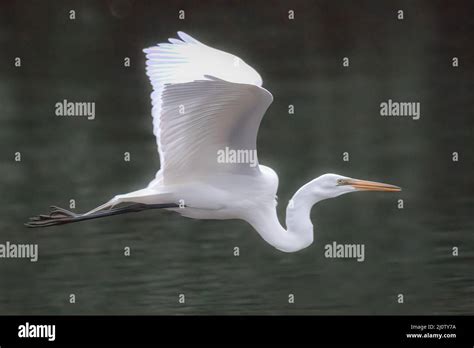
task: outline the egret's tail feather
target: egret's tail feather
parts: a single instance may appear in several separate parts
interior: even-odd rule
[[[150,209],[175,208],[179,207],[179,205],[174,203],[158,204],[150,204],[136,203],[123,207],[97,211],[92,213],[82,214],[77,214],[63,208],[52,206],[49,215],[41,214],[31,218],[29,222],[25,223],[25,226],[32,228],[41,227],[46,227],[82,221],[126,213],[137,212]]]

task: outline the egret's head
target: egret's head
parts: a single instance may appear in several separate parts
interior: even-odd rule
[[[325,198],[333,198],[346,193],[364,191],[377,191],[394,192],[401,191],[401,188],[393,185],[382,183],[351,178],[335,174],[325,174],[313,180],[313,189],[315,194]]]

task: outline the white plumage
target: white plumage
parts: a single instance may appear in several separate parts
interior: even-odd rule
[[[218,152],[226,149],[256,153],[258,130],[263,116],[273,100],[272,94],[262,87],[262,79],[256,71],[237,56],[210,47],[182,32],[178,32],[179,39],[169,39],[169,43],[162,43],[144,50],[147,58],[146,72],[154,89],[151,95],[152,103],[153,130],[156,137],[161,166],[154,180],[144,189],[116,196],[108,202],[82,215],[75,214],[57,207],[49,216],[40,215],[27,225],[31,227],[49,226],[153,208],[164,208],[178,212],[184,216],[199,219],[242,219],[251,224],[265,241],[282,251],[291,252],[303,249],[313,242],[313,226],[310,219],[311,207],[318,201],[357,191],[400,191],[396,186],[354,179],[334,174],[325,174],[302,186],[294,195],[287,207],[286,230],[280,225],[276,212],[277,174],[269,167],[242,162],[223,163],[218,161]],[[123,202],[131,202],[135,204],[124,208],[113,208]]]
[[[264,113],[273,99],[272,95],[261,87],[262,79],[256,71],[236,56],[210,47],[182,32],[177,33],[182,40],[169,39],[170,43],[163,43],[144,50],[147,58],[147,72],[154,90],[152,94],[152,105],[153,127],[157,141],[161,164],[157,179],[162,179],[165,184],[180,182],[190,175],[212,173],[225,170],[247,171],[251,168],[243,163],[232,166],[224,166],[217,163],[216,158],[217,151],[228,146],[235,149],[243,149],[256,150],[256,138],[259,125]]]

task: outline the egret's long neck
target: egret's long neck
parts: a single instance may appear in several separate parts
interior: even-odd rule
[[[276,211],[276,207],[267,206],[257,212],[249,221],[265,241],[282,251],[287,252],[294,252],[307,247],[313,242],[313,225],[310,218],[310,214],[312,206],[324,198],[316,196],[312,188],[313,182],[310,182],[299,189],[294,195],[287,206],[286,213],[286,220],[287,230],[282,227],[278,219]]]

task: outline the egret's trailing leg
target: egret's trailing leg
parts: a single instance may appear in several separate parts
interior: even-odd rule
[[[31,218],[29,222],[24,224],[28,227],[34,228],[37,227],[47,227],[94,219],[110,216],[134,212],[139,212],[144,210],[153,209],[173,208],[177,208],[180,206],[174,203],[160,204],[150,204],[136,203],[124,207],[105,210],[100,210],[83,214],[78,214],[62,208],[54,206],[51,207],[51,211],[49,215],[42,214]]]

